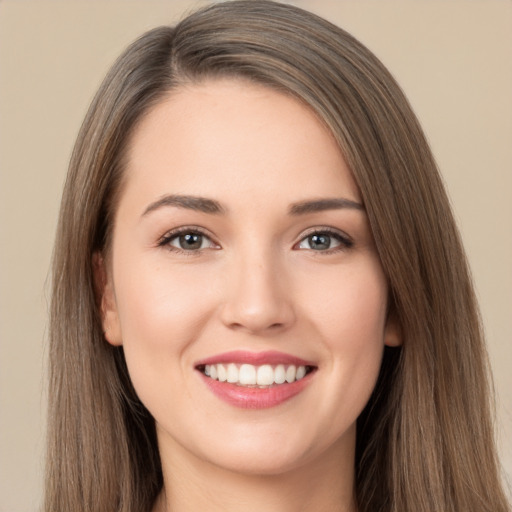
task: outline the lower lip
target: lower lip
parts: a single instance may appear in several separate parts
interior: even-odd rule
[[[209,388],[217,397],[231,405],[239,408],[250,409],[262,409],[274,407],[287,401],[302,392],[309,383],[312,377],[315,372],[312,372],[301,379],[292,383],[281,384],[266,388],[250,387],[245,387],[212,379],[202,374],[201,375],[205,383]]]

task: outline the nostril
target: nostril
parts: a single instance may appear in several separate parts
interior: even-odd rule
[[[295,317],[293,303],[293,296],[289,294],[287,286],[276,277],[278,271],[274,265],[269,264],[258,270],[260,263],[245,257],[242,267],[232,273],[232,286],[226,289],[225,301],[220,309],[221,319],[224,324],[232,329],[254,333],[269,332],[275,333],[293,324]]]

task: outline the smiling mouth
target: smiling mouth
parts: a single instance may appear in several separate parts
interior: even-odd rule
[[[259,365],[245,364],[226,363],[222,364],[210,364],[198,365],[196,368],[208,378],[221,383],[226,383],[241,387],[252,388],[270,388],[294,383],[302,379],[309,374],[316,370],[316,366],[304,365],[289,365],[281,364],[273,365],[267,364]]]

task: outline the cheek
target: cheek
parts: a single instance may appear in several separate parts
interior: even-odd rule
[[[183,383],[190,377],[190,369],[193,363],[190,353],[190,349],[200,336],[215,306],[212,287],[208,285],[203,272],[191,272],[189,268],[181,268],[160,263],[141,262],[142,258],[137,262],[125,259],[116,266],[116,293],[119,319],[124,353],[130,377],[139,398],[155,417],[160,417],[165,411],[176,408],[181,410],[182,402],[188,397]],[[179,388],[183,393],[172,393]]]
[[[387,295],[387,288],[380,271],[375,271],[348,277],[342,290],[332,304],[331,318],[336,318],[334,308],[338,313],[336,326],[332,326],[330,337],[333,352],[338,356],[334,359],[336,365],[343,367],[343,374],[351,374],[354,382],[370,382],[371,388],[376,379],[380,365],[384,344]]]
[[[138,392],[150,383],[156,384],[158,379],[165,375],[179,376],[191,362],[186,359],[187,349],[200,335],[214,307],[213,292],[201,272],[190,272],[190,269],[167,265],[136,262],[125,260],[118,264],[116,278],[116,297],[121,334],[124,351],[131,377]]]
[[[144,333],[151,333],[156,334],[160,332],[169,341],[169,337],[177,339],[180,330],[187,327],[192,318],[196,323],[201,311],[211,301],[209,287],[200,272],[191,272],[185,267],[157,264],[152,265],[150,258],[148,262],[136,264],[125,261],[117,267],[118,271],[115,277],[116,287],[116,297],[120,321],[123,332],[123,341],[128,343],[135,334],[142,342],[145,338]]]
[[[359,347],[382,343],[385,329],[388,290],[385,278],[378,261],[373,257],[363,261],[361,265],[354,265],[331,275],[326,275],[323,285],[317,281],[317,286],[309,287],[308,302],[311,312],[309,316],[313,319],[318,329],[325,333],[326,339],[334,350],[338,347],[346,349],[351,347],[357,351]]]
[[[327,385],[330,390],[322,406],[337,408],[338,425],[355,420],[366,404],[374,388],[379,372],[383,353],[386,322],[387,286],[379,264],[375,263],[359,269],[355,268],[331,282],[329,297],[323,297],[319,294],[312,294],[310,303],[312,310],[311,316],[315,330],[320,333],[327,361],[325,374],[331,379]]]

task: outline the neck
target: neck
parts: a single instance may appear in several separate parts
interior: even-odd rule
[[[192,456],[181,446],[175,444],[171,447],[161,445],[161,455],[164,479],[164,487],[152,512],[195,512],[199,510],[207,510],[211,512],[260,512],[264,510],[268,512],[356,512],[354,497],[354,458],[353,445],[347,453],[343,446],[330,448],[328,452],[317,458],[292,469],[276,474],[264,475],[250,474],[228,470]]]

